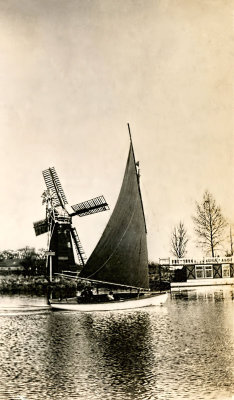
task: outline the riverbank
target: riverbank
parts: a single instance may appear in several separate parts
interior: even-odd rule
[[[16,294],[43,295],[49,295],[49,293],[53,292],[53,297],[57,298],[72,297],[76,296],[76,282],[66,279],[62,277],[57,277],[51,284],[46,276],[27,276],[12,274],[7,275],[0,275],[0,294]],[[151,290],[155,291],[164,290],[170,290],[170,282],[158,281],[155,280],[150,286]]]
[[[57,279],[51,284],[45,276],[37,276],[31,277],[29,276],[25,277],[22,275],[17,276],[12,274],[13,275],[0,276],[0,294],[34,294],[39,296],[42,295],[46,295],[52,291],[56,296],[61,297],[71,297],[75,296],[76,292],[76,282],[66,280],[62,278]]]

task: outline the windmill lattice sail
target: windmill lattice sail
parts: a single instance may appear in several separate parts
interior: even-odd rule
[[[65,194],[58,176],[56,171],[54,167],[52,167],[47,169],[42,172],[45,182],[47,189],[52,191],[55,200],[54,204],[55,206],[59,206],[59,205],[63,206],[68,203]]]
[[[90,200],[71,206],[74,211],[74,215],[77,215],[81,217],[92,214],[104,211],[109,210],[109,207],[103,195]]]
[[[42,220],[38,221],[33,224],[36,236],[38,236],[45,233],[49,231],[49,227],[47,219]]]

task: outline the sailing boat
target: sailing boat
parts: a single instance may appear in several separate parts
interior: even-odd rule
[[[168,293],[151,293],[149,288],[148,267],[147,236],[146,224],[139,181],[140,177],[139,170],[139,163],[136,163],[129,124],[128,125],[130,140],[130,145],[127,162],[122,185],[116,205],[104,231],[99,241],[90,257],[78,276],[68,272],[60,274],[67,278],[76,279],[78,283],[78,291],[76,300],[58,301],[52,300],[50,304],[53,309],[73,310],[82,311],[96,311],[129,309],[155,305],[160,305],[166,301]]]

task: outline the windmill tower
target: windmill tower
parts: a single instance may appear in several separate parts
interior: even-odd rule
[[[86,261],[86,257],[76,229],[72,224],[72,217],[77,216],[81,217],[110,209],[104,197],[100,196],[75,205],[71,206],[72,211],[70,212],[68,207],[68,203],[58,176],[54,167],[46,169],[42,172],[47,189],[43,193],[42,197],[43,199],[42,204],[46,204],[46,218],[42,220],[33,223],[36,236],[48,232],[48,250],[55,253],[53,260],[53,272],[61,272],[62,270],[75,268],[74,248],[77,254],[79,265],[83,267]]]

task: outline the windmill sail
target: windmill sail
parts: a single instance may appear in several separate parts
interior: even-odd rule
[[[65,194],[56,171],[54,167],[46,169],[42,172],[45,182],[47,189],[51,191],[53,193],[54,199],[54,205],[56,206],[60,206],[60,204],[63,208],[65,204],[68,204]]]
[[[49,220],[46,219],[38,221],[33,224],[34,226],[34,228],[36,236],[43,234],[49,231],[49,226],[48,221]]]
[[[71,206],[71,207],[74,211],[74,215],[78,215],[80,217],[96,213],[107,210],[109,210],[109,207],[103,195],[95,198],[78,204]]]
[[[85,278],[124,285],[149,289],[148,274],[148,260],[146,236],[146,228],[143,207],[139,185],[139,179],[137,171],[132,143],[131,143],[123,181],[120,193],[115,208],[99,242],[81,272],[79,276]]]

